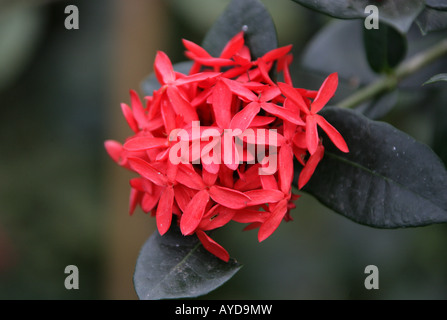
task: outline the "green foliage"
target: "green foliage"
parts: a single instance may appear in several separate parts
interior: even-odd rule
[[[404,59],[407,49],[407,41],[405,35],[396,30],[392,27],[385,24],[380,24],[378,29],[363,29],[363,38],[367,59],[372,70],[378,73],[386,72],[391,70],[399,64]]]
[[[233,276],[242,266],[232,258],[227,264],[203,248],[197,237],[193,236],[186,237],[182,235],[178,227],[174,226],[165,234],[161,237],[157,231],[149,238],[143,246],[137,261],[134,276],[134,285],[139,298],[145,300],[169,299],[200,296],[217,288]]]
[[[440,73],[442,74],[438,74],[432,77],[424,83],[424,85],[433,83],[441,81],[447,81],[447,73]]]
[[[269,13],[264,6],[259,0],[233,0],[206,35],[203,42],[203,47],[213,56],[219,56],[226,43],[237,33],[244,29],[245,33],[245,40],[251,51],[255,57],[259,57],[271,50],[276,48],[278,43],[277,39],[275,26]]]
[[[359,18],[363,19],[369,15],[368,11],[365,14],[365,8],[369,5],[373,5],[377,7],[379,11],[379,17],[380,21],[389,24],[401,32],[405,34],[424,7],[424,0],[390,0],[386,1],[360,0],[356,1],[344,0],[339,0],[335,1],[331,0],[292,0],[309,8],[329,15],[336,18],[345,19],[352,19]]]
[[[433,151],[427,146],[416,141],[406,134],[386,123],[371,120],[354,111],[337,108],[326,108],[322,113],[326,119],[336,127],[345,138],[350,150],[347,154],[341,153],[329,142],[325,144],[325,156],[305,190],[314,196],[331,209],[359,223],[374,227],[385,228],[412,227],[447,222],[447,173],[443,164]]]

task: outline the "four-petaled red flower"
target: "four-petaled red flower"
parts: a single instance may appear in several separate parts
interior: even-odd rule
[[[129,214],[138,206],[155,216],[158,231],[163,236],[175,221],[184,235],[196,235],[206,249],[224,261],[229,261],[229,253],[206,233],[232,221],[248,224],[244,230],[259,228],[258,240],[263,241],[275,231],[281,222],[292,220],[290,212],[299,196],[292,193],[293,163],[295,158],[303,165],[298,182],[299,190],[309,181],[325,151],[317,127],[321,128],[341,151],[348,152],[348,148],[341,134],[318,113],[334,95],[338,84],[337,73],[329,75],[318,91],[294,88],[289,70],[292,61],[291,46],[277,48],[252,61],[250,51],[244,42],[244,35],[241,31],[230,40],[219,57],[213,57],[204,49],[191,41],[183,40],[186,56],[194,62],[188,75],[176,72],[168,56],[160,50],[155,57],[154,70],[161,87],[145,98],[145,106],[135,91],[131,91],[131,107],[123,103],[121,107],[125,118],[133,133],[123,144],[113,140],[105,141],[105,147],[112,159],[122,166],[138,174],[130,183]],[[286,82],[275,83],[270,76],[274,65]]]

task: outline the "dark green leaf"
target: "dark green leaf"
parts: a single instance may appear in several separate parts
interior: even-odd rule
[[[304,191],[309,192],[331,209],[359,223],[374,227],[391,228],[419,226],[447,222],[447,173],[443,164],[430,148],[416,141],[406,134],[385,123],[370,120],[354,111],[335,108],[326,108],[321,114],[339,130],[347,142],[350,152],[346,154],[337,151],[326,137],[324,141],[326,150],[324,156]]]
[[[417,24],[424,35],[430,32],[447,29],[447,11],[440,11],[430,8],[426,8],[420,15],[417,19]]]
[[[378,73],[386,72],[393,68],[402,61],[405,56],[407,49],[407,44],[405,35],[397,31],[392,27],[386,24],[380,23],[379,28],[377,29],[369,29],[363,28],[363,37],[367,59],[371,68]]]
[[[302,66],[306,69],[310,70],[313,74],[318,73],[322,75],[323,80],[329,73],[338,72],[340,79],[340,87],[335,98],[341,98],[350,94],[356,90],[361,86],[366,85],[378,79],[379,75],[373,72],[370,68],[367,61],[364,47],[362,43],[363,22],[356,20],[336,20],[320,30],[312,39],[304,50],[302,58]],[[442,32],[430,33],[424,37],[415,25],[407,34],[408,46],[407,60],[420,52],[444,39],[447,35],[447,32]],[[420,89],[421,84],[434,74],[447,68],[447,59],[438,59],[422,69],[402,81],[399,85],[399,89],[408,88],[412,89],[416,88]],[[330,47],[330,54],[327,53]]]
[[[373,5],[377,7],[379,12],[379,20],[393,26],[402,33],[406,33],[415,19],[423,9],[425,5],[425,0],[386,0],[382,1],[366,0],[358,0],[354,1],[350,0],[292,0],[309,8],[329,15],[336,18],[346,19],[361,18],[363,19],[369,15],[369,11],[365,12],[365,8],[369,5]]]
[[[423,85],[429,84],[441,81],[447,81],[447,73],[440,73],[442,74],[438,74],[430,78],[430,79],[423,83]]]
[[[160,85],[155,75],[155,73],[151,73],[150,75],[145,78],[141,84],[141,87],[145,95],[152,96],[153,92],[154,91],[159,89]],[[174,70],[181,73],[186,74],[188,74],[190,69],[192,65],[192,61],[186,61],[184,62],[180,62],[173,65]]]
[[[440,89],[434,97],[434,101],[431,102],[431,105],[435,108],[433,129],[433,139],[432,141],[433,149],[440,157],[447,164],[447,143],[446,145],[447,137],[447,110],[445,102],[447,101],[447,90],[445,90],[445,83],[444,86],[441,90]]]
[[[264,6],[259,0],[233,0],[226,9],[206,35],[202,46],[213,56],[219,56],[227,42],[236,34],[242,30],[246,30],[245,35],[246,43],[250,49],[253,56],[258,58],[267,52],[277,47],[277,39],[276,30],[272,19],[269,13]]]
[[[378,77],[370,68],[366,59],[364,46],[362,44],[362,37],[363,23],[360,21],[342,21],[338,20],[328,24],[318,32],[304,49],[302,60],[302,65],[307,69],[318,72],[326,76],[331,73],[338,72],[340,78],[350,82],[361,84],[366,84],[371,82],[378,78]]]
[[[178,227],[172,226],[170,230],[161,237],[157,231],[145,242],[137,261],[134,276],[134,286],[139,298],[143,300],[173,299],[177,298],[194,297],[206,294],[229,280],[242,266],[232,258],[227,264],[204,249],[197,237],[193,236],[186,237],[181,234]]]
[[[427,6],[435,9],[442,10],[447,10],[447,2],[444,0],[425,0]]]

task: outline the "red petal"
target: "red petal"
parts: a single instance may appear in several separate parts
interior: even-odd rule
[[[243,231],[247,231],[255,229],[261,226],[263,224],[260,222],[254,222],[244,228]]]
[[[249,223],[258,222],[262,223],[268,218],[270,213],[265,211],[261,211],[250,209],[240,209],[242,210],[237,210],[235,214],[232,218],[233,221],[240,223]]]
[[[308,182],[315,170],[318,164],[321,160],[323,158],[324,152],[324,147],[321,145],[319,145],[316,151],[313,155],[310,156],[301,172],[299,176],[298,187],[300,189]]]
[[[260,178],[263,190],[264,189],[271,190],[271,189],[275,190],[279,190],[278,182],[277,181],[274,175],[260,175]]]
[[[235,64],[235,62],[234,61],[230,59],[212,58],[207,58],[195,57],[194,60],[200,64],[205,66],[220,67],[227,66],[231,66]]]
[[[338,131],[321,116],[319,115],[315,115],[318,125],[325,131],[328,136],[338,149],[345,153],[349,152],[349,149],[344,139]]]
[[[287,206],[288,200],[284,199],[277,204],[271,215],[261,226],[258,233],[258,241],[261,242],[263,241],[271,235],[277,228],[281,222],[287,212]]]
[[[212,174],[218,174],[218,173],[220,169],[220,165],[221,164],[212,162],[210,163],[206,163],[202,161],[202,166],[204,170]]]
[[[245,191],[255,189],[261,187],[261,182],[259,172],[260,165],[261,164],[257,163],[253,165],[248,169],[245,172],[242,179],[237,180],[234,186],[237,190],[241,191]]]
[[[292,62],[293,58],[292,54],[289,54],[279,59],[281,60],[278,61],[278,71],[282,71],[283,73],[284,80],[287,84],[292,85],[292,78],[290,73],[290,69],[289,67]]]
[[[164,99],[161,103],[161,113],[164,127],[166,132],[170,133],[171,132],[176,128],[176,115],[173,109],[169,103],[165,100]]]
[[[200,46],[196,44],[195,43],[185,39],[182,39],[183,44],[186,49],[192,52],[195,56],[200,57],[204,57],[211,58],[212,56],[204,49]]]
[[[169,181],[169,182],[174,183],[175,181],[176,176],[178,171],[178,165],[174,164],[170,161],[167,161],[166,163],[167,167],[166,171],[166,175]]]
[[[260,110],[260,106],[258,102],[251,102],[240,111],[236,114],[234,116],[230,124],[230,129],[234,130],[235,129],[239,129],[243,132],[244,131],[248,128],[255,117],[259,112]]]
[[[190,189],[180,184],[175,184],[174,189],[175,199],[178,206],[182,212],[185,211],[185,210],[191,199],[194,195],[190,195]]]
[[[262,59],[258,61],[258,69],[260,72],[264,81],[271,85],[271,86],[275,86],[275,84],[271,79],[269,75],[269,72],[272,66],[272,64],[270,63],[268,64],[263,60]]]
[[[315,152],[317,148],[319,139],[318,137],[317,124],[315,115],[308,115],[306,118],[306,141],[307,147],[310,153],[311,154],[316,153]]]
[[[143,177],[151,181],[155,184],[161,186],[165,186],[167,183],[167,178],[159,171],[152,166],[147,162],[139,158],[128,158],[129,163],[131,168],[138,173]]]
[[[236,212],[234,209],[227,208],[217,204],[206,213],[203,218],[199,226],[199,229],[204,231],[208,230],[212,230],[223,226],[230,222],[232,218]]]
[[[202,175],[204,184],[208,186],[214,185],[218,177],[218,174],[216,173],[211,173],[205,170],[202,170]]]
[[[267,89],[263,91],[260,97],[260,101],[265,102],[271,101],[272,100],[281,94],[281,93],[280,89],[276,86],[272,86]]]
[[[197,190],[201,190],[205,188],[205,185],[203,181],[201,176],[195,172],[192,166],[190,167],[186,165],[180,164],[179,165],[178,170],[176,176],[176,181],[192,189]]]
[[[190,75],[176,80],[175,83],[178,86],[191,83],[198,83],[209,80],[214,79],[221,75],[221,73],[217,72],[201,72],[199,73]]]
[[[232,57],[241,50],[244,44],[244,34],[241,30],[241,32],[237,33],[225,46],[221,53],[220,58],[229,59]]]
[[[250,203],[249,201],[248,206],[252,206],[257,205],[269,203],[276,203],[283,199],[285,194],[281,191],[272,189],[269,190],[265,189],[256,189],[258,190],[254,190],[246,191],[245,194],[251,198]]]
[[[123,152],[123,148],[121,144],[121,143],[118,142],[113,140],[107,140],[104,142],[104,146],[106,150],[109,155],[116,163],[120,163]]]
[[[207,190],[202,190],[197,193],[191,200],[182,215],[180,222],[180,228],[183,235],[187,235],[192,234],[199,224],[204,214],[204,212],[209,200],[209,195]]]
[[[133,113],[131,109],[127,104],[123,103],[121,103],[121,108],[124,116],[130,128],[136,133],[139,131],[138,125],[133,115]]]
[[[243,100],[247,102],[252,101],[256,101],[259,99],[258,98],[252,91],[248,89],[240,83],[236,81],[223,78],[223,79],[225,83],[233,93],[240,97]]]
[[[197,112],[195,110],[191,105],[181,94],[178,88],[170,85],[167,89],[167,94],[172,107],[176,114],[183,116],[185,122],[189,123],[193,121],[198,120]]]
[[[144,193],[144,195],[141,202],[141,207],[143,211],[147,213],[154,209],[159,202],[160,196],[163,188],[161,187],[156,186],[151,193]]]
[[[141,201],[143,197],[144,193],[136,189],[132,188],[131,189],[131,190],[129,198],[129,215],[132,216],[136,207]]]
[[[174,191],[172,186],[167,186],[169,187],[165,188],[161,194],[157,209],[156,216],[156,221],[158,230],[161,236],[162,235],[167,232],[170,227],[172,219],[172,210],[174,198]]]
[[[175,75],[172,64],[169,58],[164,52],[160,51],[158,51],[155,58],[154,66],[154,70],[157,78],[161,85],[162,85],[175,81]]]
[[[130,186],[135,189],[140,191],[144,191],[146,190],[145,187],[147,186],[149,191],[153,190],[152,189],[153,184],[149,181],[141,178],[131,178],[129,182]],[[147,184],[143,184],[143,182],[147,182]]]
[[[287,194],[290,192],[292,183],[294,169],[293,166],[293,159],[294,155],[293,154],[292,149],[289,144],[284,144],[281,148],[279,152],[279,157],[278,161],[280,165],[279,168],[279,177],[280,189],[283,193]]]
[[[166,138],[162,138],[143,136],[139,136],[132,138],[127,141],[126,142],[123,147],[128,151],[139,151],[168,146],[168,142]]]
[[[232,94],[230,90],[226,84],[222,81],[218,81],[215,86],[212,95],[212,105],[214,114],[217,125],[221,128],[228,128],[229,124],[231,120],[231,112]]]
[[[200,230],[197,230],[196,233],[204,248],[222,260],[226,262],[228,262],[230,258],[229,254],[225,249],[212,239],[204,232]]]
[[[297,131],[292,140],[293,144],[297,147],[302,149],[306,149],[307,147],[306,139],[306,135],[304,131]]]
[[[321,110],[333,96],[337,88],[338,84],[338,74],[336,73],[331,73],[325,80],[318,91],[317,95],[313,101],[311,105],[311,112],[315,114]]]
[[[276,120],[276,117],[259,116],[255,116],[250,125],[250,127],[262,127],[266,126]]]
[[[234,182],[233,175],[234,171],[225,166],[220,166],[219,173],[219,180],[222,186],[229,188],[233,188]]]
[[[314,100],[318,93],[318,91],[304,89],[302,88],[297,88],[296,90],[304,97],[312,99]]]
[[[276,60],[288,54],[292,48],[292,45],[288,45],[286,46],[274,49],[266,53],[261,59],[266,62]]]
[[[234,67],[229,69],[222,74],[222,77],[226,78],[231,79],[238,77],[245,73],[249,68],[250,70],[250,64],[247,65],[242,67]]]
[[[283,83],[279,82],[278,85],[281,91],[285,97],[289,99],[298,106],[301,110],[307,114],[309,114],[310,113],[309,108],[307,104],[304,100],[300,93],[294,88],[290,85]]]
[[[246,207],[248,202],[251,200],[248,196],[241,192],[233,189],[217,186],[215,185],[210,187],[209,192],[210,197],[216,202],[226,207],[234,209],[240,209]]]
[[[141,101],[138,95],[134,90],[130,90],[131,99],[131,103],[134,117],[140,128],[144,128],[147,125],[148,121]]]
[[[283,107],[280,107],[272,103],[262,103],[261,106],[264,110],[282,119],[293,123],[297,125],[304,126],[304,122],[297,113]]]

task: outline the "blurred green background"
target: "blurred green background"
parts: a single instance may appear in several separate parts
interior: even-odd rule
[[[114,164],[105,153],[102,142],[107,139],[124,140],[130,133],[118,104],[129,101],[128,89],[138,89],[143,78],[151,72],[156,50],[163,50],[176,62],[183,60],[182,37],[200,43],[207,30],[229,2],[225,0],[104,0],[52,1],[0,0],[0,299],[137,299],[132,282],[132,275],[139,249],[154,229],[154,220],[139,210],[130,218],[127,213],[130,173]],[[292,215],[295,221],[283,224],[269,239],[259,245],[255,231],[242,232],[243,225],[232,224],[216,233],[216,239],[245,266],[226,284],[203,298],[221,299],[447,299],[447,225],[439,225],[403,230],[378,230],[356,224],[326,209],[309,196],[303,195]],[[289,0],[264,0],[278,30],[279,45],[294,44],[295,66],[299,84],[311,89],[318,88],[318,81],[299,67],[300,56],[311,39],[331,19],[304,8]],[[432,101],[422,95],[410,113],[398,109],[387,118],[418,139],[436,147],[440,155],[445,154],[445,140],[432,135],[431,119],[440,109],[421,108]],[[80,9],[80,30],[65,30],[66,5],[75,5]],[[79,290],[67,290],[64,286],[66,265],[77,265],[80,273]],[[379,290],[365,290],[365,267],[372,264],[379,268]],[[347,61],[360,52],[346,52]],[[445,126],[437,129],[446,138]]]

